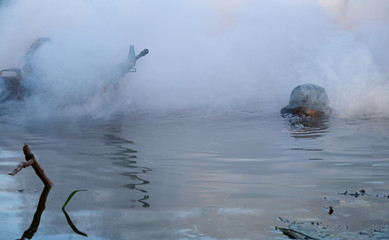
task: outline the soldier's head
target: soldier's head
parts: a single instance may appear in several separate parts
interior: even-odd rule
[[[288,114],[303,115],[311,117],[322,116],[330,113],[329,102],[328,96],[325,89],[317,85],[311,84],[304,84],[296,87],[292,91],[290,96],[290,100],[288,105],[281,109],[281,114]]]

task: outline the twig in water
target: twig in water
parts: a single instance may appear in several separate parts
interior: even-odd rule
[[[8,174],[13,176],[15,175],[24,168],[30,166],[31,166],[34,168],[35,172],[42,181],[43,182],[45,186],[52,186],[52,183],[47,176],[36,160],[34,154],[33,155],[28,145],[24,143],[23,150],[25,157],[26,162],[21,162],[15,169],[12,173],[10,173]]]

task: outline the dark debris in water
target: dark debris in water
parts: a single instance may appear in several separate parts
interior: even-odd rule
[[[368,240],[389,239],[389,224],[373,224],[362,229],[358,230],[351,230],[351,227],[342,225],[332,225],[325,224],[319,221],[294,221],[279,217],[278,220],[287,226],[276,226],[275,229],[280,232],[289,239],[301,239],[305,240],[326,239],[337,239],[346,240],[351,239]],[[338,195],[351,196],[348,201],[354,201],[351,199],[362,197],[385,199],[389,199],[389,195],[370,193],[363,189],[355,192],[346,191],[342,193],[338,193]],[[332,219],[332,215],[335,215],[335,207],[339,206],[340,201],[338,199],[323,197],[332,204],[324,208],[331,217],[328,219]],[[341,212],[341,209],[337,208],[337,213]]]
[[[292,229],[286,228],[280,228],[276,227],[276,230],[278,230],[282,232],[283,234],[291,239],[301,239],[310,240],[314,240],[317,238],[313,238],[305,234]]]
[[[284,223],[288,224],[288,226],[284,228],[282,227],[278,227],[274,228],[278,231],[281,231],[284,235],[291,239],[295,239],[312,240],[321,239],[326,236],[322,234],[322,230],[326,229],[329,227],[324,225],[320,222],[313,221],[301,222],[291,221],[287,219],[279,217],[278,220],[279,220]]]
[[[335,226],[326,225],[320,222],[312,221],[300,222],[292,221],[279,217],[278,219],[282,222],[288,224],[288,227],[275,227],[276,230],[279,231],[290,239],[306,240],[339,239],[358,239],[362,240],[381,239],[389,239],[389,224],[379,225],[374,225],[372,229],[368,230],[356,231],[350,231],[348,226],[343,226],[339,225]]]
[[[366,192],[367,191],[363,190],[364,189],[354,192],[350,192],[346,191],[342,193],[338,193],[339,195],[352,196],[356,198],[360,197],[361,196],[367,196],[372,197],[385,199],[389,199],[389,195],[374,194]]]
[[[332,206],[329,206],[329,213],[328,211],[329,215],[332,215],[334,212],[334,210]]]

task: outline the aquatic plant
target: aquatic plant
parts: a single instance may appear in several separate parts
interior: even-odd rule
[[[74,195],[78,192],[81,191],[87,191],[85,190],[74,190],[69,196],[62,207],[62,210],[66,218],[68,223],[74,232],[80,235],[87,237],[87,234],[82,232],[78,230],[71,220],[65,209],[66,206]]]

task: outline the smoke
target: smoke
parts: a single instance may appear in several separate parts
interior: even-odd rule
[[[316,83],[326,88],[334,111],[343,116],[352,116],[364,114],[389,117],[389,44],[389,3],[385,1],[344,0],[300,0],[284,1],[278,0],[246,1],[207,1],[203,0],[167,1],[148,0],[144,1],[73,0],[65,1],[33,0],[29,1],[15,1],[0,9],[0,68],[22,67],[24,63],[24,54],[38,37],[49,37],[52,41],[38,50],[34,61],[41,74],[27,83],[34,90],[27,100],[26,109],[40,115],[109,117],[115,114],[127,114],[140,111],[159,111],[204,108],[228,110],[232,108],[248,106],[260,110],[270,107],[274,113],[288,103],[290,91],[297,85],[303,83]],[[150,48],[150,54],[139,60],[136,73],[129,73],[113,88],[105,89],[111,70],[127,57],[129,43],[135,44],[137,53],[144,48]]]

